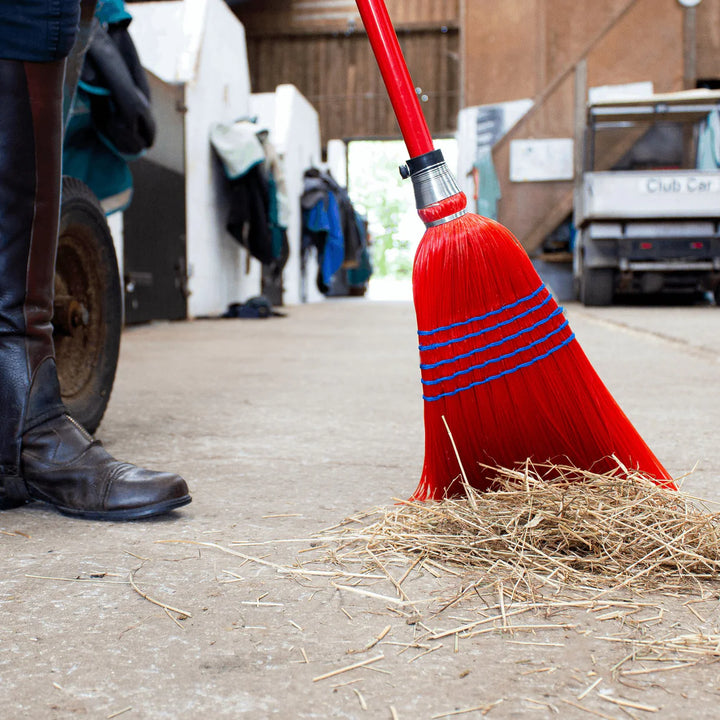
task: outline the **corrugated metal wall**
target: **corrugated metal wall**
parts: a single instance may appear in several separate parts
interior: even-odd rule
[[[249,65],[253,92],[271,92],[280,83],[290,83],[296,86],[318,110],[323,143],[332,138],[399,138],[399,131],[378,70],[354,3],[347,0],[269,0],[262,3],[251,0],[233,8],[246,28]],[[389,0],[388,6],[415,84],[419,88],[425,114],[432,133],[437,136],[451,133],[456,125],[461,80],[459,55],[458,0]]]

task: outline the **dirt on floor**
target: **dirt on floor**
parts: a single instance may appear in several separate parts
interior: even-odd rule
[[[3,692],[2,718],[283,718],[381,718],[406,720],[448,718],[716,718],[720,699],[720,585],[703,582],[691,594],[642,591],[631,586],[611,591],[549,583],[532,591],[491,574],[476,576],[451,566],[405,558],[364,566],[338,562],[321,531],[375,506],[390,507],[413,491],[422,465],[423,434],[416,337],[412,305],[351,300],[289,309],[287,318],[159,324],[130,329],[124,334],[120,368],[110,407],[98,434],[112,452],[124,459],[177,471],[187,477],[195,498],[191,505],[166,518],[125,524],[70,520],[39,504],[0,513],[0,682]],[[712,501],[719,500],[720,456],[717,378],[720,367],[720,312],[715,307],[582,309],[571,305],[569,319],[591,361],[651,447],[676,477],[692,470],[684,490]]]

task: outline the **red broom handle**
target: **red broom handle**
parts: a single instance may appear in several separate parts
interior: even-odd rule
[[[357,5],[401,130],[402,135],[411,158],[417,157],[434,150],[433,142],[423,112],[396,35],[383,0],[356,0]]]

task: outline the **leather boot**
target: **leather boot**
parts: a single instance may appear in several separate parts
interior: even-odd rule
[[[45,501],[65,514],[96,519],[131,519],[163,513],[191,502],[186,482],[176,474],[152,472],[114,459],[66,413],[60,397],[52,337],[54,274],[59,214],[62,132],[62,91],[65,62],[37,63],[0,59],[0,510],[32,500]]]

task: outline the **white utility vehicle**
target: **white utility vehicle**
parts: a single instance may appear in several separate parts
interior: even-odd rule
[[[702,90],[651,96],[642,99],[588,104],[582,149],[582,171],[576,178],[574,217],[576,232],[573,257],[573,274],[579,298],[586,305],[609,305],[616,293],[713,292],[720,306],[720,92]]]

